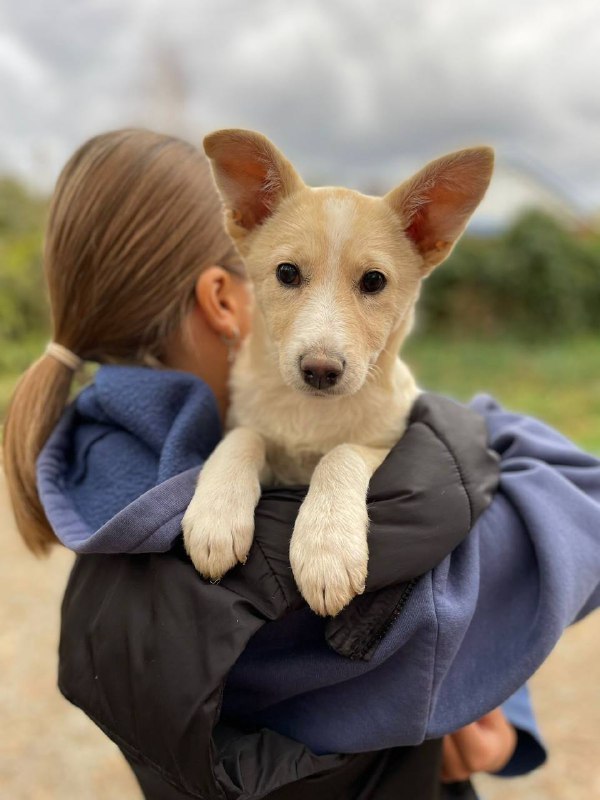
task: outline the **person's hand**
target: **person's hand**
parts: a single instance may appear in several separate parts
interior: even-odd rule
[[[515,729],[508,721],[499,707],[479,720],[451,734],[445,736],[443,740],[443,757],[441,777],[443,783],[467,781],[476,772],[496,772],[504,767],[513,755],[517,742],[517,734]]]

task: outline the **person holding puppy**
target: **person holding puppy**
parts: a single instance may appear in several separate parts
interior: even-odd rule
[[[405,435],[373,477],[370,489],[370,555],[367,591],[333,619],[320,619],[306,608],[291,578],[287,550],[303,488],[265,491],[257,509],[255,543],[246,562],[215,585],[202,581],[184,552],[179,530],[199,469],[220,439],[227,407],[229,366],[251,325],[251,294],[240,259],[223,229],[220,205],[203,154],[186,142],[131,129],[95,137],[76,152],[61,174],[53,199],[46,240],[45,265],[52,311],[53,341],[16,387],[5,428],[5,466],[18,528],[33,551],[41,554],[58,539],[79,554],[63,602],[59,668],[60,691],[83,710],[122,748],[147,798],[246,797],[432,798],[441,796],[440,779],[455,781],[468,777],[470,760],[452,758],[470,737],[448,738],[442,770],[442,739],[505,704],[546,657],[565,627],[597,606],[599,599],[600,464],[541,423],[503,411],[491,398],[477,398],[470,410],[429,394],[418,398]],[[519,759],[519,740],[504,725],[483,768],[512,770],[516,759],[529,768],[544,755]],[[85,361],[101,363],[93,381],[68,405],[73,375]],[[518,730],[535,731],[531,720]]]

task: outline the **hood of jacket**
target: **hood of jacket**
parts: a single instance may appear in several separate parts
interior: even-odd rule
[[[82,391],[66,411],[41,454],[38,463],[38,486],[43,505],[56,535],[64,545],[77,552],[149,552],[166,550],[173,541],[159,533],[181,493],[193,485],[195,474],[221,438],[221,425],[214,397],[209,387],[191,374],[134,367],[103,366],[97,371],[94,382]],[[143,495],[159,485],[165,485],[161,495],[173,501],[152,503],[152,514]],[[105,524],[127,507],[132,507],[128,518],[137,519],[135,527],[117,519],[115,524]]]

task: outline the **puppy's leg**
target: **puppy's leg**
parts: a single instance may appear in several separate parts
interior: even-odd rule
[[[367,535],[368,523],[366,496],[369,482],[373,473],[387,455],[388,450],[344,444],[336,447],[323,457],[314,471],[307,496],[299,511],[290,546],[290,560],[295,579],[303,596],[314,611],[322,615],[335,615],[357,595],[363,592],[367,575],[368,555]]]
[[[244,562],[251,546],[254,532],[254,512],[261,493],[260,481],[266,471],[264,439],[255,431],[248,428],[236,428],[226,435],[207,461],[200,473],[195,493],[182,521],[185,548],[197,569],[206,577],[215,580],[221,577],[238,562]]]

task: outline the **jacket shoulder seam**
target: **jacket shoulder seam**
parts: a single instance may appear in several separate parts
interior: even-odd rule
[[[427,717],[425,723],[425,729],[422,734],[426,739],[432,714],[434,698],[434,694],[436,675],[436,670],[437,658],[440,640],[440,625],[438,615],[438,608],[436,600],[435,581],[435,576],[433,573],[430,585],[432,603],[434,611],[435,625],[435,641],[433,645],[433,659],[431,673],[431,679],[429,689],[429,699],[427,713]]]

